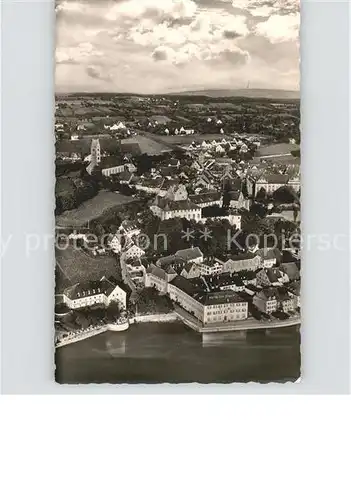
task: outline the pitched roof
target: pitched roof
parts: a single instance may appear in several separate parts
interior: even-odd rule
[[[170,200],[165,197],[157,196],[153,203],[154,206],[158,206],[160,208],[164,211],[178,211],[197,210],[201,209],[196,205],[189,199],[183,200]]]
[[[220,259],[219,258],[217,259],[221,262],[238,261],[247,260],[251,260],[255,258],[256,256],[255,254],[250,252],[245,252],[247,253],[236,254],[238,255],[232,255],[229,257],[224,258]]]
[[[165,281],[167,280],[167,273],[160,267],[153,265],[155,264],[150,264],[146,272],[149,274],[153,275]]]
[[[257,295],[267,300],[274,300],[274,299],[278,300],[279,296],[278,298],[277,288],[271,287],[270,288],[266,288],[260,291]]]
[[[296,263],[292,262],[290,263],[285,263],[281,264],[280,268],[283,272],[287,274],[290,280],[296,280],[300,278],[300,272]]]
[[[215,201],[219,201],[221,198],[221,193],[216,191],[211,192],[201,193],[197,195],[192,195],[189,197],[192,202],[196,204],[206,203]]]
[[[220,291],[205,293],[199,295],[194,297],[197,300],[207,306],[220,304],[231,303],[241,303],[246,301],[242,297],[235,292],[231,290],[223,290],[225,291]]]
[[[289,178],[289,176],[288,175],[278,174],[268,174],[264,175],[264,173],[261,178],[257,181],[257,183],[261,183],[265,181],[269,184],[279,184],[284,185],[288,182]]]
[[[263,259],[265,260],[269,260],[276,259],[277,257],[276,252],[272,249],[258,249],[256,253],[259,256]]]
[[[176,257],[180,257],[181,258],[188,262],[188,261],[199,258],[199,257],[203,257],[203,254],[199,248],[200,247],[196,247],[194,248],[190,248],[182,250],[177,251],[175,254]]]
[[[69,299],[74,300],[86,297],[103,294],[108,297],[115,288],[120,285],[105,277],[104,277],[99,281],[91,281],[83,283],[78,283],[70,287],[65,289],[64,293]]]

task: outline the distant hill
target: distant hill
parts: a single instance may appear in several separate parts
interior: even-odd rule
[[[172,96],[202,96],[212,98],[247,98],[258,99],[285,100],[300,99],[300,92],[298,91],[274,89],[206,89],[202,90],[192,90],[176,92],[168,92],[157,94],[142,94],[126,93],[103,92],[99,93],[95,92],[84,92],[66,93],[56,92],[56,98],[61,99],[88,98],[104,98],[109,99],[112,97],[143,97]]]
[[[199,90],[179,92],[173,92],[169,95],[199,96],[201,95],[214,98],[233,97],[256,98],[279,99],[299,99],[300,95],[299,91],[286,90],[270,89],[237,89],[233,90],[227,89],[215,89],[213,90]]]

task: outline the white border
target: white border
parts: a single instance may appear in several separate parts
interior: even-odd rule
[[[53,141],[53,88],[54,14],[53,1],[25,1],[7,0],[2,2],[2,128],[1,133],[2,193],[2,237],[4,241],[12,233],[11,245],[2,260],[1,362],[2,388],[3,393],[48,393],[52,394],[85,393],[258,393],[346,393],[350,387],[350,344],[349,340],[350,276],[349,245],[342,250],[321,251],[315,248],[305,251],[303,289],[304,314],[302,327],[303,343],[303,376],[300,384],[243,384],[202,386],[198,385],[122,386],[58,386],[53,379],[53,245],[27,256],[24,240],[27,233],[48,234],[53,231],[54,146]],[[348,33],[349,19],[348,2],[303,1],[301,32],[302,81],[301,85],[303,142],[303,230],[308,234],[349,234],[349,73]]]

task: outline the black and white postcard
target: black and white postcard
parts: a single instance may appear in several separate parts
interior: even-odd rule
[[[300,279],[300,143],[299,46],[300,6],[298,0],[60,0],[56,1],[56,84],[55,109],[56,173],[56,236],[55,343],[56,381],[62,384],[110,383],[175,383],[294,382],[300,378]]]

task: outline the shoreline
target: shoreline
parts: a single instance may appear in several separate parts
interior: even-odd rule
[[[63,333],[67,333],[67,337],[63,339],[58,343],[56,344],[57,337],[55,340],[55,349],[71,344],[79,342],[90,338],[105,332],[108,331],[116,332],[120,332],[128,330],[129,326],[129,321],[122,323],[117,324],[110,323],[96,327],[91,328],[86,331],[81,332],[77,331],[65,332]]]
[[[57,344],[55,339],[55,349],[85,340],[108,331],[115,332],[120,332],[128,330],[130,325],[135,325],[145,323],[173,323],[180,322],[192,329],[195,333],[206,334],[215,334],[219,332],[248,331],[252,330],[273,329],[283,327],[295,326],[301,323],[301,318],[300,316],[284,320],[266,321],[262,322],[252,318],[236,322],[207,325],[202,324],[187,312],[178,307],[175,311],[170,313],[136,316],[121,324],[107,324],[96,327],[83,332],[67,332],[67,337],[63,339]]]
[[[129,323],[131,324],[146,323],[153,323],[155,322],[160,323],[165,322],[163,323],[175,322],[179,321],[179,319],[176,312],[174,310],[174,312],[158,314],[146,315],[141,315],[133,316],[135,317],[129,319]]]
[[[260,321],[252,318],[244,320],[227,323],[221,323],[206,325],[203,324],[194,317],[178,306],[176,306],[176,314],[183,323],[198,333],[214,333],[219,332],[242,331],[279,328],[280,327],[284,327],[295,326],[301,323],[301,317],[298,316],[284,320],[264,321]]]

